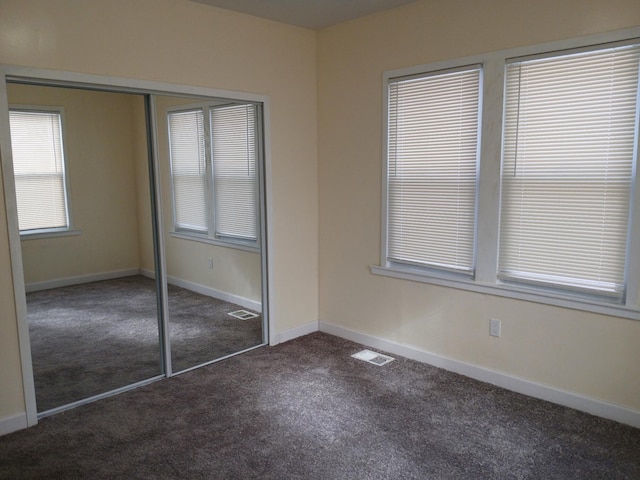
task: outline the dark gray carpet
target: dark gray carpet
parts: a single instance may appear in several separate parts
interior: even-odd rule
[[[155,282],[141,275],[117,279],[90,283],[31,293],[27,294],[27,306],[38,411],[41,412],[159,375],[161,370],[155,290]],[[261,317],[250,320],[236,319],[226,314],[242,307],[170,285],[169,289],[170,335],[172,346],[172,366],[176,372],[262,343]]]
[[[356,344],[318,332],[275,347],[265,347],[95,403],[44,419],[38,426],[0,438],[0,479],[293,479],[640,479],[640,430],[537,400],[402,358],[380,368],[349,357],[362,348]]]

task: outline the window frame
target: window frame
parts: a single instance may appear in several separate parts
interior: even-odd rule
[[[626,256],[627,281],[626,294],[620,303],[602,296],[552,288],[504,282],[498,279],[498,259],[501,192],[501,181],[506,69],[509,62],[568,54],[640,43],[640,27],[604,34],[505,50],[384,72],[382,78],[382,135],[383,141],[381,215],[381,252],[379,265],[370,265],[372,274],[442,286],[480,293],[632,319],[640,320],[639,292],[640,286],[640,200],[636,193],[640,187],[639,175],[634,175],[629,223],[629,238]],[[480,152],[475,245],[476,257],[475,276],[465,278],[448,272],[395,264],[387,260],[387,240],[388,192],[387,188],[388,82],[394,78],[463,67],[481,63],[483,72]],[[638,146],[640,133],[636,131],[635,171],[639,163]]]
[[[220,101],[214,101],[191,103],[167,107],[165,113],[168,151],[169,159],[169,173],[171,188],[172,228],[168,234],[172,237],[253,252],[260,252],[261,237],[259,197],[259,169],[264,155],[263,136],[263,127],[264,121],[262,103],[240,100],[225,99]],[[227,236],[216,235],[216,207],[214,187],[214,172],[211,143],[211,134],[210,113],[212,109],[235,105],[249,105],[254,105],[256,109],[256,119],[255,126],[256,160],[254,184],[254,189],[256,229],[256,239]],[[171,113],[201,110],[203,115],[204,141],[205,146],[206,206],[207,231],[203,232],[190,229],[177,228],[175,203],[176,199],[171,162],[169,119]]]
[[[27,230],[19,230],[21,240],[32,240],[36,239],[78,235],[82,232],[73,228],[73,220],[70,187],[68,157],[65,110],[63,106],[34,105],[28,104],[9,104],[9,113],[16,111],[21,112],[49,114],[54,114],[58,115],[60,123],[60,132],[62,148],[62,168],[64,196],[67,221],[67,225],[63,227],[50,227]],[[18,175],[15,174],[15,158],[14,161],[14,177]]]
[[[208,180],[210,176],[210,163],[208,155],[207,138],[207,126],[204,113],[204,107],[199,104],[194,106],[174,107],[168,108],[166,113],[167,125],[168,156],[169,164],[169,172],[171,187],[172,223],[172,232],[177,233],[198,236],[209,236],[209,227],[211,212],[210,213],[211,203],[207,201],[210,194],[210,183]],[[207,225],[207,232],[185,227],[178,227],[177,211],[176,206],[176,191],[174,179],[174,172],[173,161],[171,153],[171,129],[169,119],[170,114],[176,114],[192,112],[201,111],[203,118],[203,130],[205,153],[205,204],[204,206]]]
[[[624,296],[628,287],[627,276],[628,260],[630,243],[629,238],[631,225],[630,221],[634,200],[634,185],[637,181],[636,168],[638,157],[637,149],[640,106],[640,77],[636,83],[632,85],[634,97],[635,109],[632,119],[635,132],[632,138],[626,137],[629,144],[633,144],[630,164],[625,160],[624,165],[628,165],[629,181],[622,184],[629,197],[625,203],[629,210],[623,213],[626,220],[624,234],[617,237],[624,246],[615,250],[619,253],[624,250],[624,260],[617,254],[615,261],[623,260],[624,269],[621,273],[623,277],[619,283],[615,283],[615,279],[610,278],[610,289],[604,288],[606,282],[601,282],[598,288],[593,285],[599,282],[594,279],[569,277],[570,272],[556,268],[554,272],[545,274],[528,271],[514,271],[509,269],[509,255],[507,251],[501,252],[501,248],[507,248],[499,242],[499,256],[506,257],[504,263],[499,261],[498,278],[504,283],[537,285],[564,291],[574,290],[590,297],[612,298],[613,302],[624,303]],[[611,55],[613,49],[624,56],[624,50],[630,50],[625,44],[619,45],[606,44],[576,50],[555,52],[548,54],[509,59],[505,66],[505,93],[507,89],[508,72],[510,68],[526,68],[530,62],[534,62],[548,60],[552,63],[557,60],[566,67],[567,62],[579,61],[586,54],[587,58],[606,52]],[[505,184],[519,184],[521,189],[527,189],[541,177],[526,173],[526,166],[520,174],[513,174],[519,180],[510,183],[509,176],[505,172],[507,168],[515,168],[515,161],[507,158],[507,154],[503,151],[501,179],[501,190],[502,194],[501,209],[505,209]],[[542,176],[546,175],[545,188],[549,188],[550,181],[557,174],[557,168],[564,168],[564,173],[560,174],[564,182],[570,184],[590,178],[588,174],[577,175],[566,160],[554,163],[553,167],[547,167]],[[509,118],[506,112],[508,107],[505,100],[503,120],[503,149],[507,143],[507,123]],[[607,182],[605,178],[597,177],[600,182],[594,185],[605,190],[607,185],[615,186],[615,180]],[[522,137],[516,133],[511,140],[516,146],[520,141],[527,142],[526,125]],[[640,57],[640,42],[630,42],[629,46],[635,47],[633,54],[636,62]],[[508,218],[501,218],[501,231],[519,233],[516,229],[506,228]],[[538,145],[534,136],[530,141],[535,149]],[[522,160],[527,167],[531,165],[525,156]],[[517,208],[522,202],[516,202],[510,206]],[[618,117],[614,117],[615,125],[619,128]],[[518,106],[521,101],[518,91]],[[610,122],[608,125],[609,129],[614,124]],[[615,145],[619,145],[622,141],[618,140]],[[540,268],[538,263],[533,268]],[[534,165],[541,166],[533,160]],[[561,286],[554,287],[556,283]],[[521,102],[526,104],[526,99]],[[567,169],[573,173],[567,173]],[[594,196],[589,198],[595,200]],[[516,120],[512,117],[512,122]],[[611,81],[610,77],[606,80]]]
[[[426,272],[449,272],[450,275],[461,278],[472,278],[475,274],[475,265],[477,253],[475,240],[478,226],[477,220],[478,186],[480,159],[480,153],[482,133],[482,111],[483,69],[481,64],[470,64],[447,69],[425,72],[421,74],[393,77],[387,78],[385,103],[387,110],[384,136],[385,144],[384,181],[386,201],[384,203],[386,212],[384,218],[384,224],[385,232],[383,244],[383,257],[389,266],[407,267]],[[389,138],[390,132],[389,91],[393,84],[400,84],[407,81],[419,80],[458,74],[466,74],[474,71],[478,72],[478,102],[476,119],[477,125],[475,151],[474,208],[472,224],[473,238],[470,248],[471,264],[469,269],[457,268],[446,266],[437,266],[435,262],[414,262],[409,259],[405,260],[395,260],[390,258],[389,249],[391,243],[389,239],[390,209],[389,205],[391,197],[389,189],[389,183],[392,176],[390,172]],[[396,164],[403,162],[395,158]]]
[[[260,115],[261,115],[259,106],[253,104],[255,108],[253,112],[255,116],[254,123],[255,162],[252,168],[248,169],[254,173],[251,179],[254,208],[255,230],[255,238],[248,237],[236,234],[225,234],[221,232],[219,211],[216,199],[216,186],[217,178],[226,177],[220,172],[216,173],[216,162],[213,155],[214,147],[210,145],[211,161],[210,163],[211,199],[213,208],[210,216],[211,222],[210,228],[216,240],[231,242],[237,244],[251,244],[259,242],[259,224],[258,195],[258,167],[260,163],[261,155],[259,143]],[[212,143],[214,134],[212,118],[214,111],[230,107],[245,107],[252,104],[246,102],[239,103],[235,103],[217,105],[208,107],[209,130],[207,133],[210,144]]]

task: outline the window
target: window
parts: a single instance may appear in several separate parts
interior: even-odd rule
[[[199,235],[215,241],[251,246],[257,243],[257,170],[259,150],[257,141],[258,107],[253,104],[234,104],[230,105],[205,105],[179,111],[168,112],[171,170],[174,200],[174,227],[176,232]]]
[[[254,105],[210,108],[211,144],[213,166],[214,188],[216,211],[214,218],[216,236],[252,240],[256,240],[256,167],[257,163],[256,134],[256,118]]]
[[[504,280],[531,283],[584,291],[621,298],[624,293],[629,214],[635,157],[639,54],[639,47],[620,47],[611,49],[547,58],[512,62],[507,65],[502,176],[502,199],[499,262],[499,277]]]
[[[207,233],[207,184],[204,121],[203,113],[201,109],[187,111],[170,113],[168,117],[170,136],[170,154],[174,201],[174,223],[176,230],[183,230]]]
[[[385,73],[386,135],[381,266],[371,266],[372,273],[635,319],[640,319],[640,207],[635,193],[640,186],[636,175],[640,121],[640,39],[626,39],[623,32],[609,35],[610,42],[591,46],[580,40],[516,49]]]
[[[388,86],[388,166],[387,173],[388,207],[387,227],[388,231],[386,256],[389,262],[455,271],[469,274],[473,272],[479,121],[480,67],[472,67],[460,71],[442,72],[423,76],[391,79]]]
[[[69,222],[62,129],[62,119],[60,111],[45,111],[25,109],[11,109],[10,114],[10,125],[19,228],[22,234],[50,232],[68,230]]]

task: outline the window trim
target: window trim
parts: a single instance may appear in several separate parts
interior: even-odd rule
[[[59,115],[60,121],[62,147],[63,172],[64,190],[67,218],[67,226],[65,227],[35,229],[24,231],[19,231],[20,238],[24,240],[27,239],[39,239],[78,235],[83,232],[74,228],[71,200],[71,195],[69,175],[67,139],[66,132],[66,123],[65,110],[63,106],[36,105],[28,104],[9,104],[9,112],[18,111],[49,114],[54,113]]]
[[[629,223],[629,237],[627,257],[627,285],[625,298],[619,304],[597,295],[575,294],[568,291],[528,286],[500,281],[497,276],[500,208],[500,177],[502,156],[506,65],[510,62],[539,57],[545,57],[631,44],[640,43],[640,27],[615,32],[493,52],[383,72],[382,79],[382,140],[381,238],[380,264],[369,266],[372,274],[436,285],[480,293],[597,313],[636,320],[640,320],[640,204],[637,192],[640,187],[640,175],[636,175],[632,190],[632,206]],[[475,64],[482,64],[483,75],[479,173],[476,212],[476,235],[475,244],[476,256],[475,275],[471,278],[436,270],[396,264],[387,260],[387,237],[388,197],[387,176],[388,82],[394,78],[459,68]],[[635,169],[639,162],[637,133]]]
[[[478,223],[477,207],[478,203],[478,187],[482,133],[482,114],[483,110],[482,93],[484,88],[483,83],[483,64],[467,64],[448,69],[433,70],[419,74],[413,74],[406,76],[398,76],[387,79],[385,86],[385,105],[387,109],[384,135],[383,136],[385,144],[384,151],[385,158],[384,165],[384,183],[386,191],[384,201],[387,212],[384,218],[384,249],[382,255],[389,265],[393,266],[413,268],[412,264],[426,272],[449,272],[461,278],[472,278],[475,274],[475,267],[477,252],[477,246],[475,240],[477,235]],[[477,127],[475,151],[475,181],[474,208],[472,226],[474,240],[471,246],[471,264],[469,269],[458,269],[444,265],[438,266],[433,262],[423,264],[409,260],[397,261],[389,259],[389,241],[388,237],[389,227],[389,180],[392,176],[389,167],[389,89],[392,85],[407,81],[437,77],[450,74],[468,73],[473,71],[478,71],[478,86]]]
[[[258,199],[259,195],[259,176],[258,169],[264,155],[263,136],[264,121],[262,103],[244,100],[225,99],[218,101],[197,102],[167,107],[165,111],[165,119],[167,119],[167,143],[169,147],[168,154],[170,158],[170,138],[168,117],[171,113],[191,111],[199,109],[203,112],[204,128],[206,183],[206,194],[207,202],[206,207],[207,231],[203,232],[176,227],[176,216],[174,183],[172,170],[170,165],[169,171],[171,191],[172,225],[169,233],[171,237],[253,252],[259,252],[261,243],[260,210]],[[238,237],[222,236],[216,236],[215,229],[215,203],[213,187],[213,161],[211,157],[211,143],[210,112],[212,108],[245,104],[251,104],[256,106],[256,172],[254,193],[256,213],[256,238],[251,240]]]
[[[260,253],[260,247],[238,242],[234,242],[232,245],[230,242],[212,238],[199,233],[188,231],[174,231],[169,231],[169,235],[174,238],[191,241],[224,247],[251,252]]]
[[[67,229],[63,230],[59,229],[39,229],[20,234],[22,240],[32,240],[48,238],[52,238],[81,235],[83,230],[73,229]]]

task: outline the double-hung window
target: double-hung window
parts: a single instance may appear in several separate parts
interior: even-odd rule
[[[453,71],[437,72],[425,75],[394,78],[388,83],[387,192],[387,234],[386,257],[388,262],[430,269],[437,269],[472,274],[474,266],[474,243],[477,177],[481,67],[473,66]]]
[[[216,236],[224,238],[255,241],[257,234],[257,204],[256,200],[257,180],[256,172],[258,151],[256,141],[256,110],[254,105],[241,105],[237,106],[211,108],[209,112],[211,131],[211,153],[213,169],[215,214],[214,219]]]
[[[176,232],[196,235],[214,241],[251,247],[257,244],[258,232],[257,171],[260,152],[258,140],[258,107],[253,104],[232,104],[228,105],[202,105],[183,110],[169,111],[168,116],[171,173],[173,190],[174,228]]]
[[[499,263],[499,278],[508,281],[536,284],[621,298],[624,294],[630,209],[636,154],[639,51],[639,46],[627,46],[572,54],[510,62],[506,68],[506,80]]]
[[[66,231],[70,226],[68,207],[62,128],[62,116],[60,110],[41,110],[16,108],[9,111],[14,176],[15,182],[19,229],[21,234],[48,233]]]
[[[174,199],[174,228],[178,231],[186,231],[204,233],[208,233],[207,184],[207,167],[205,143],[204,118],[202,107],[191,110],[172,112],[168,114],[170,146],[171,174]]]
[[[621,37],[593,46],[576,41],[565,51],[560,46],[517,49],[386,73],[386,146],[381,266],[372,266],[373,273],[511,297],[640,319],[640,207],[636,190],[640,185],[637,174],[640,120],[640,40]]]

